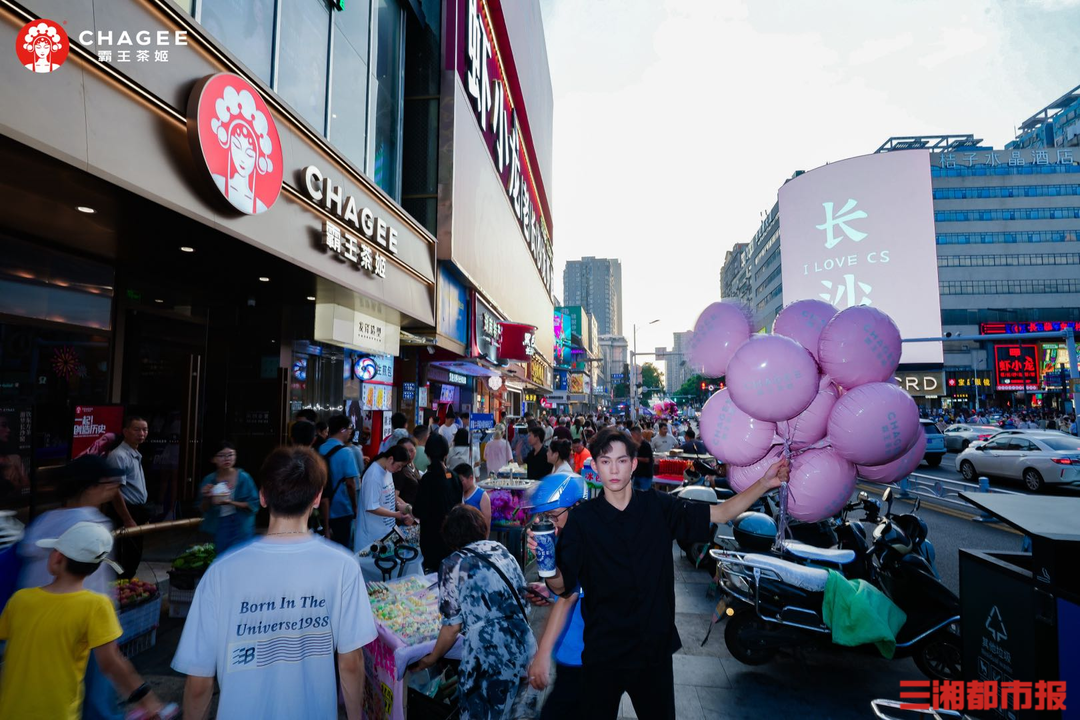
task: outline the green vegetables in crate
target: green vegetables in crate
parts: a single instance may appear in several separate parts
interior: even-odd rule
[[[172,568],[179,570],[205,570],[214,560],[216,555],[214,543],[208,543],[193,546],[184,552],[173,561]]]

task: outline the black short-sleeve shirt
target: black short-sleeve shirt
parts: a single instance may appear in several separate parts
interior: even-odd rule
[[[571,511],[557,543],[556,560],[567,589],[582,587],[582,614],[585,621],[583,663],[587,665],[605,664],[619,668],[646,666],[680,649],[681,643],[675,624],[674,572],[672,540],[707,542],[709,538],[709,505],[679,499],[653,490],[634,491],[630,504],[621,512],[600,496]]]
[[[527,479],[540,480],[553,472],[553,465],[547,461],[548,445],[543,445],[538,452],[530,452],[525,458],[525,463],[527,471]]]

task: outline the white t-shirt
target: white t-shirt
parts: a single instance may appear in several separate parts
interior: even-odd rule
[[[440,435],[445,438],[452,448],[454,441],[454,437],[460,428],[455,425],[445,426],[447,425],[439,425],[439,431]]]
[[[396,523],[395,518],[376,515],[368,511],[382,507],[391,511],[396,511],[395,487],[392,474],[383,469],[378,462],[372,462],[361,481],[359,501],[360,508],[354,540],[354,551],[359,551],[380,540],[393,530]]]
[[[337,691],[335,684],[335,653],[348,653],[369,643],[378,636],[358,562],[345,548],[315,536],[297,541],[262,539],[225,554],[210,566],[197,588],[172,666],[179,673],[203,677],[216,676],[220,687],[218,718],[313,718],[335,720],[338,716]]]
[[[660,435],[659,433],[653,437],[651,444],[655,453],[665,453],[679,446],[678,440],[670,432],[666,435]]]

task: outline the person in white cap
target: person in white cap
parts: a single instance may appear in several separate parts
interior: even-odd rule
[[[122,632],[115,610],[107,597],[83,588],[84,579],[94,573],[103,561],[121,572],[121,567],[108,558],[114,542],[109,531],[95,522],[78,522],[57,538],[37,540],[38,547],[52,549],[47,565],[54,582],[43,587],[22,589],[12,596],[0,617],[0,640],[8,641],[3,671],[0,675],[0,718],[53,718],[63,720],[79,718],[82,704],[83,678],[91,649],[99,666],[130,704],[136,703],[153,718],[161,711],[162,705],[120,651],[117,642]]]

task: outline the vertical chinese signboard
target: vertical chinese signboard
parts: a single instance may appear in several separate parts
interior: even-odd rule
[[[519,111],[524,112],[521,97],[514,97],[503,54],[510,48],[500,48],[492,28],[492,21],[485,0],[458,0],[460,34],[458,40],[461,49],[458,65],[460,79],[472,105],[476,119],[535,264],[548,291],[552,290],[553,260],[549,224],[537,189],[536,174],[527,146],[527,134],[523,134],[519,120]]]
[[[998,345],[994,346],[995,371],[997,380],[996,389],[1000,391],[1018,391],[1035,392],[1041,390],[1038,357],[1038,346],[1034,344],[1021,344],[1019,345]]]

